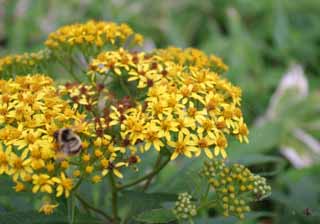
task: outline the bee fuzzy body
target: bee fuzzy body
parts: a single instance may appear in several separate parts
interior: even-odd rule
[[[54,133],[54,137],[58,145],[58,151],[70,156],[78,154],[81,151],[82,147],[82,143],[80,137],[76,134],[69,128],[62,128],[60,129]]]

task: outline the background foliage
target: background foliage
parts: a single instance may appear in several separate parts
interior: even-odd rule
[[[243,89],[243,107],[245,118],[250,124],[250,144],[244,146],[234,142],[228,148],[231,162],[239,161],[248,166],[255,172],[267,177],[273,188],[272,199],[255,204],[256,208],[265,212],[253,212],[249,216],[249,221],[238,223],[256,223],[258,219],[263,223],[317,223],[320,219],[320,167],[317,159],[320,149],[320,94],[319,90],[320,82],[320,1],[316,0],[229,0],[180,0],[176,1],[126,0],[84,0],[56,1],[28,0],[0,0],[0,55],[37,50],[50,32],[63,25],[75,22],[83,22],[91,19],[108,20],[127,23],[147,38],[146,48],[150,50],[153,46],[164,47],[170,45],[199,48],[208,53],[214,53],[223,58],[230,68],[227,76],[234,83]],[[35,206],[39,203],[23,193],[16,197],[10,197],[12,191],[10,186],[6,186],[6,179],[0,179],[0,223],[9,223],[2,220],[11,220],[13,224],[20,222],[23,214],[23,223],[46,222],[45,218],[38,218],[36,213],[23,213],[31,203]],[[157,182],[168,183],[166,189],[159,189],[165,194],[161,198],[167,197],[169,202],[172,195],[166,193],[177,193],[187,189],[192,192],[196,184],[193,178],[196,168],[202,161],[184,161],[168,167]],[[302,98],[299,93],[301,80],[292,81],[299,91],[289,91],[281,95],[275,94],[281,78],[292,64],[301,64],[309,87]],[[161,202],[159,198],[141,193],[139,197],[142,206],[134,209],[134,204],[123,202],[122,212],[127,213],[128,217],[136,215],[143,206],[151,207]],[[97,205],[104,205],[104,198],[109,196],[102,184],[93,188],[88,185],[88,189],[83,189],[85,196]],[[285,148],[290,148],[301,158],[308,158],[298,170],[294,161],[290,160],[280,150]],[[235,219],[220,219],[213,211],[207,216],[195,223],[236,223]],[[273,95],[277,96],[275,106],[271,107],[269,103]],[[49,219],[53,223],[62,222],[57,215],[57,220]],[[272,110],[274,117],[263,116]],[[127,197],[137,197],[129,191]],[[81,223],[85,223],[86,217],[81,217]],[[177,175],[186,176],[178,181]],[[146,218],[141,214],[138,219]],[[152,190],[157,190],[157,183]]]

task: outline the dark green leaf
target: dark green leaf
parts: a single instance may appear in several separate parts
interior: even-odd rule
[[[135,219],[137,221],[145,223],[167,223],[175,220],[176,218],[171,210],[167,209],[152,209],[154,210],[146,211],[138,215]]]

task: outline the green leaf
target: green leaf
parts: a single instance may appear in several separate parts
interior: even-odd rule
[[[276,156],[271,156],[259,154],[251,154],[238,158],[231,160],[232,163],[235,162],[239,163],[246,166],[259,165],[266,165],[262,168],[264,168],[264,170],[260,172],[254,172],[257,174],[264,176],[270,176],[275,175],[281,172],[285,166],[286,165],[286,161],[280,157]]]
[[[231,142],[228,149],[229,153],[229,159],[233,160],[244,157],[251,154],[251,153],[255,153],[266,152],[272,149],[273,147],[278,146],[281,140],[281,135],[283,128],[281,124],[277,123],[267,123],[262,126],[250,128],[249,144],[241,144],[236,141]]]
[[[52,214],[47,216],[43,214],[39,213],[35,211],[28,211],[26,212],[1,212],[0,215],[0,224],[22,224],[20,223],[27,224],[44,224],[42,223],[51,224],[68,224],[67,218],[65,215],[58,212]],[[102,221],[94,217],[89,216],[85,215],[81,215],[76,218],[76,224],[86,224],[88,223],[93,224],[97,224],[102,223]]]
[[[152,209],[154,210],[147,211],[140,214],[134,219],[137,221],[147,223],[167,223],[176,220],[176,218],[172,211],[168,209]]]
[[[222,224],[238,224],[253,223],[248,221],[256,221],[259,218],[266,217],[270,217],[274,216],[273,213],[269,212],[249,212],[245,214],[245,219],[242,221],[235,217],[220,217],[204,219],[197,220],[196,223],[199,224],[213,223]],[[257,222],[253,222],[255,223]]]
[[[35,224],[46,223],[53,224],[58,223],[62,224],[67,223],[66,218],[62,217],[57,214],[49,215],[51,216],[46,216],[37,212],[33,211],[29,211],[27,212],[4,212],[0,213],[0,224],[22,224],[20,223],[27,224]]]
[[[131,217],[136,214],[138,214],[147,210],[161,208],[162,203],[175,201],[177,199],[177,195],[176,194],[164,193],[147,193],[136,191],[123,191],[119,201],[121,206],[122,211],[120,212],[126,217]]]

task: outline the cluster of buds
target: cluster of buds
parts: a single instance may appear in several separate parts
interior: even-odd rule
[[[191,218],[194,216],[196,216],[197,212],[196,206],[192,201],[192,196],[186,192],[182,193],[181,192],[178,196],[178,199],[175,204],[175,208],[173,210],[174,214],[176,215],[177,219],[186,219]]]
[[[209,57],[203,52],[197,49],[192,48],[188,48],[184,50],[176,47],[168,47],[170,48],[158,50],[157,55],[167,61],[173,61],[178,64],[184,66],[188,65],[190,66],[194,66],[200,68],[209,69],[218,73],[223,73],[227,71],[228,70],[228,66],[224,64],[224,63],[220,58],[213,54],[212,53]]]
[[[225,216],[234,215],[242,219],[244,218],[244,213],[250,211],[249,203],[256,200],[260,200],[266,197],[270,194],[271,190],[270,186],[267,186],[266,179],[257,175],[252,174],[249,169],[239,164],[235,164],[228,166],[221,160],[215,160],[213,161],[205,162],[204,166],[202,172],[201,170],[202,175],[208,178],[208,182],[214,187],[216,193],[218,206],[216,207],[220,208]]]
[[[261,200],[266,197],[270,195],[271,193],[271,188],[266,182],[266,178],[256,175],[254,177],[254,186],[255,186],[253,191],[256,196],[257,196],[257,200]]]
[[[143,41],[143,37],[139,34],[134,32],[131,27],[126,24],[117,24],[112,22],[96,21],[89,21],[82,24],[77,24],[67,25],[60,28],[56,31],[50,34],[48,39],[46,40],[45,45],[55,53],[61,54],[62,53],[69,53],[74,50],[79,50],[86,56],[93,55],[97,52],[101,51],[103,47],[107,46],[112,48],[122,46],[125,44],[129,45],[131,41],[134,44],[141,44]]]
[[[18,75],[31,73],[38,72],[42,72],[48,61],[50,57],[50,50],[46,49],[37,52],[20,54],[12,55],[10,55],[0,58],[0,74],[2,78],[9,77],[13,76],[12,75],[12,74],[16,74]]]

